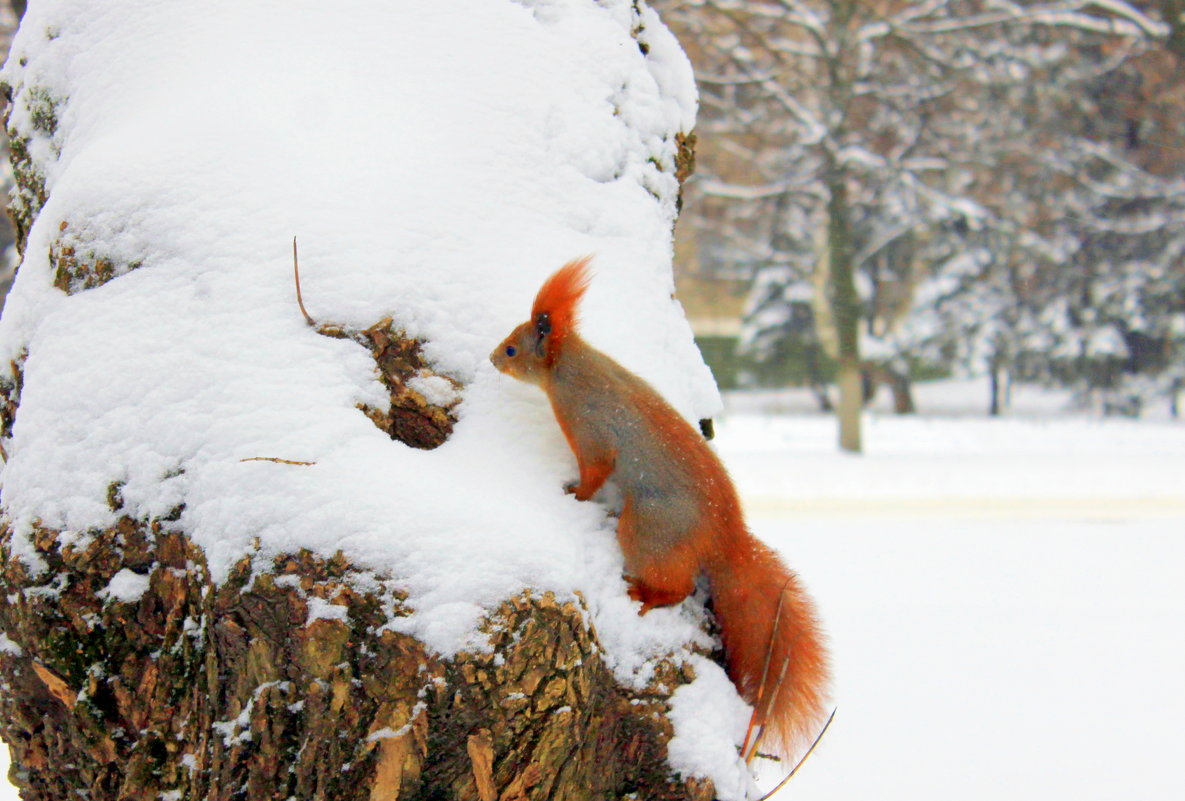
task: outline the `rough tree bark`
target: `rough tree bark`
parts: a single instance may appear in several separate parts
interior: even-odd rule
[[[662,712],[671,689],[691,678],[669,664],[650,693],[628,693],[615,684],[579,606],[529,594],[506,601],[484,624],[493,635],[494,652],[440,660],[411,638],[385,629],[384,609],[399,608],[400,593],[390,580],[356,569],[343,555],[328,560],[303,552],[280,558],[263,574],[246,558],[220,586],[210,582],[202,552],[165,519],[145,524],[125,517],[111,530],[93,532],[85,543],[69,543],[55,530],[37,530],[34,545],[51,569],[37,579],[10,552],[11,531],[0,531],[0,589],[9,600],[0,612],[6,646],[0,653],[0,732],[13,750],[11,778],[27,801],[75,798],[110,799],[483,799],[712,798],[709,784],[672,778],[665,764],[665,743],[672,731]],[[123,569],[146,577],[149,589],[134,603],[97,595]],[[307,620],[312,597],[345,608],[345,618]]]
[[[607,665],[583,603],[529,592],[505,600],[483,623],[494,649],[443,659],[386,624],[406,611],[398,582],[353,563],[343,552],[331,558],[299,550],[266,562],[246,557],[221,584],[212,580],[205,555],[179,523],[181,509],[151,520],[124,514],[119,482],[111,484],[107,500],[119,523],[107,529],[72,533],[36,526],[29,539],[46,569],[35,573],[14,552],[15,533],[6,522],[0,528],[0,732],[12,751],[11,779],[27,801],[146,799],[370,799],[675,799],[712,799],[710,782],[673,776],[665,758],[672,727],[665,714],[672,691],[692,678],[687,667],[665,662],[644,691],[620,687]],[[361,410],[394,438],[427,449],[449,437],[453,409],[432,404],[407,384],[426,369],[417,344],[383,320],[362,331],[323,326],[321,334],[350,338],[370,351],[392,397],[391,411]],[[130,271],[88,252],[66,223],[50,255],[56,286],[68,293],[90,292]],[[25,251],[27,234],[48,198],[46,184],[17,131],[13,151],[18,190],[12,209]],[[21,409],[24,358],[13,361],[0,379],[0,445],[7,444]],[[102,592],[120,574],[144,587],[135,599]],[[691,166],[690,140],[679,140],[680,178]],[[336,616],[310,616],[313,601],[342,609]],[[56,126],[52,98],[46,98],[41,125]]]

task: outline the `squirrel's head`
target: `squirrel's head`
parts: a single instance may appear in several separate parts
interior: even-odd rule
[[[490,360],[498,370],[521,380],[537,384],[542,383],[550,367],[547,357],[548,336],[551,332],[550,324],[545,317],[540,321],[532,320],[519,325],[511,333],[491,354]]]
[[[567,337],[575,332],[577,306],[587,288],[590,276],[586,268],[591,257],[585,257],[565,264],[544,283],[536,296],[530,320],[519,325],[491,354],[491,361],[498,370],[519,379],[532,383],[541,384],[558,358]]]

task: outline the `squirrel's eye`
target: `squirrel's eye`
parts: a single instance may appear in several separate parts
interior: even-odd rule
[[[513,357],[517,354],[517,349],[512,345],[508,345],[505,350],[506,355],[509,357]]]

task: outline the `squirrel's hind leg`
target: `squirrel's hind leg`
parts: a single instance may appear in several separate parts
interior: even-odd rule
[[[667,549],[653,547],[655,543],[647,541],[647,533],[641,529],[636,507],[632,498],[627,498],[618,523],[617,536],[625,557],[626,578],[631,599],[643,603],[638,614],[643,615],[654,608],[678,604],[694,591],[694,580],[699,567],[686,548],[679,547]]]
[[[694,587],[694,583],[688,580],[686,588],[679,586],[656,587],[642,579],[631,577],[625,577],[629,587],[628,593],[631,599],[643,603],[638,615],[644,615],[653,608],[675,605],[679,603],[690,594]]]

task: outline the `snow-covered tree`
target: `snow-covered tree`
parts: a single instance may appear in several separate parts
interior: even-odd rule
[[[697,224],[728,245],[716,247],[724,258],[756,270],[753,342],[770,346],[792,331],[805,314],[814,320],[820,345],[839,363],[841,447],[859,449],[860,372],[871,364],[886,375],[905,374],[934,323],[911,324],[917,297],[943,298],[942,285],[979,283],[956,278],[983,257],[978,241],[988,228],[1006,229],[1014,209],[1001,216],[989,189],[996,175],[1007,168],[1006,157],[1027,149],[1031,156],[1050,143],[1026,134],[1025,109],[998,102],[1000,87],[1021,85],[1059,61],[1073,60],[1073,36],[1120,43],[1119,61],[1135,43],[1162,32],[1162,26],[1126,3],[1056,2],[1048,3],[809,0],[693,0],[669,3],[672,23],[693,45],[703,99],[701,177],[692,189],[701,208]],[[807,308],[804,289],[814,298]]]
[[[1065,111],[1059,124],[1070,131],[1070,142],[1055,165],[1067,187],[1053,227],[1064,246],[1066,267],[1051,276],[1057,283],[1048,292],[1058,298],[1048,309],[1048,321],[1059,342],[1050,366],[1062,380],[1082,387],[1085,399],[1136,412],[1145,401],[1174,394],[1185,344],[1179,333],[1185,308],[1185,170],[1180,165],[1179,148],[1185,145],[1185,127],[1181,123],[1185,100],[1178,90],[1165,94],[1160,88],[1167,62],[1163,53],[1154,51],[1116,68],[1092,70],[1080,79],[1082,101],[1076,109]]]
[[[0,325],[0,440],[4,453],[0,559],[0,731],[15,753],[13,778],[27,801],[89,799],[744,799],[752,784],[735,751],[748,711],[715,661],[700,602],[639,616],[627,593],[611,521],[598,503],[577,503],[563,492],[576,466],[542,394],[494,372],[487,353],[526,313],[539,282],[566,259],[595,252],[596,278],[584,303],[583,334],[653,384],[690,420],[712,416],[720,402],[672,292],[670,236],[696,101],[689,64],[657,16],[638,0],[459,0],[445,4],[236,0],[44,0],[29,7],[3,75],[10,95],[22,263]],[[291,243],[298,236],[308,326],[295,304]]]
[[[1014,31],[1011,50],[1028,56],[1015,62],[1022,79],[994,83],[993,96],[1014,114],[998,116],[992,152],[996,153],[996,170],[980,172],[976,196],[988,212],[980,280],[962,282],[965,298],[946,293],[935,310],[951,326],[971,334],[993,332],[988,340],[966,335],[962,350],[976,369],[1015,371],[1024,378],[1040,378],[1117,391],[1137,374],[1146,388],[1171,385],[1174,295],[1179,296],[1184,228],[1181,224],[1183,174],[1175,154],[1184,143],[1180,95],[1166,79],[1166,53],[1149,38],[1119,39],[1107,32],[1072,29],[1059,31],[1053,48],[1041,28]]]

